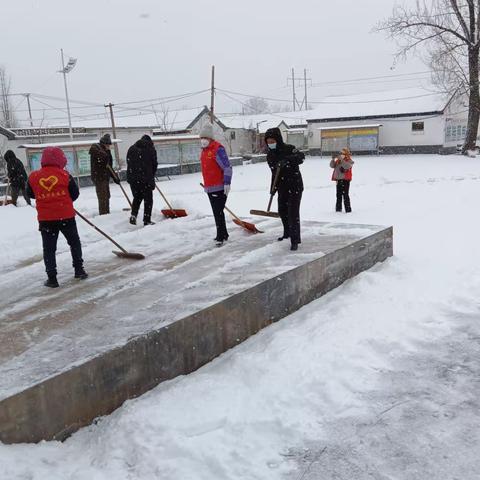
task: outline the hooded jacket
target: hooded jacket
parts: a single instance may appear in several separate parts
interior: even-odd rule
[[[350,155],[342,152],[340,156],[336,158],[332,158],[330,162],[330,167],[334,169],[332,173],[331,181],[337,181],[341,180],[352,181],[352,169],[354,162]]]
[[[12,150],[7,150],[4,155],[5,160],[7,165],[7,174],[10,184],[12,188],[23,189],[27,180],[27,174],[23,164],[16,156]]]
[[[56,147],[48,147],[43,152],[41,162],[41,168],[31,173],[28,181],[27,192],[30,197],[36,199],[36,206],[39,222],[59,221],[71,219],[75,217],[75,212],[73,206],[73,201],[77,199],[79,195],[78,187],[73,178],[65,169],[67,162],[66,158],[62,150]]]
[[[101,144],[93,144],[89,150],[91,166],[91,178],[94,183],[101,181],[108,181],[112,175],[107,167],[108,165],[113,168],[113,159],[110,150]]]
[[[157,154],[153,142],[149,136],[145,135],[133,145],[129,149],[127,153],[127,181],[133,189],[143,189],[147,188],[153,190],[155,187],[155,175],[158,167]]]
[[[265,141],[269,138],[275,139],[277,145],[275,149],[270,149],[267,143],[267,162],[272,172],[271,190],[272,194],[276,190],[285,193],[297,193],[303,191],[303,182],[299,167],[302,164],[305,157],[303,153],[298,150],[295,146],[284,143],[281,133],[280,128],[271,128],[266,131],[265,136]],[[274,180],[276,172],[280,167],[280,175],[276,186],[274,186]]]

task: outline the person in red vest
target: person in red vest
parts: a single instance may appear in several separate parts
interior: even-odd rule
[[[337,181],[336,192],[336,212],[342,212],[342,198],[344,204],[346,213],[352,213],[351,205],[349,193],[351,180],[352,180],[352,169],[354,162],[351,156],[350,150],[348,148],[344,148],[338,157],[332,156],[332,159],[330,163],[330,167],[333,168],[332,177],[332,181]]]
[[[208,194],[215,220],[217,232],[215,240],[217,246],[221,246],[229,237],[226,226],[224,211],[227,198],[230,190],[232,175],[232,168],[225,149],[220,143],[214,140],[213,126],[207,122],[202,128],[199,134],[202,148],[200,161],[204,184],[204,190]]]
[[[28,180],[27,191],[30,197],[36,199],[36,205],[39,227],[42,237],[44,262],[48,278],[44,285],[53,288],[58,287],[56,261],[56,251],[59,232],[62,232],[70,247],[76,279],[86,279],[88,275],[83,268],[82,248],[76,225],[73,203],[79,196],[79,189],[73,178],[65,169],[67,161],[63,151],[56,147],[46,147],[43,152],[41,160],[41,168],[31,173]]]

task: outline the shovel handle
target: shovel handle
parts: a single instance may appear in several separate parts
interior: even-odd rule
[[[174,209],[172,207],[163,193],[157,185],[155,182],[155,186],[157,190],[160,194],[165,202],[171,211],[172,210]]]
[[[98,232],[110,241],[118,248],[124,253],[128,253],[127,251],[108,235],[100,229],[84,216],[79,212],[75,209],[75,213],[83,220],[92,227]]]
[[[122,191],[130,206],[131,209],[132,207],[132,203],[128,196],[128,195],[125,190],[121,183],[120,178],[110,165],[107,165],[107,167],[111,174],[117,178],[119,182],[118,184]]]

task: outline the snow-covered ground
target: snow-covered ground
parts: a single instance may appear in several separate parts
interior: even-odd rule
[[[162,479],[200,480],[253,479],[480,479],[480,339],[480,257],[477,203],[480,187],[480,161],[460,156],[419,156],[357,157],[351,191],[353,214],[333,213],[334,190],[327,159],[310,158],[302,168],[306,186],[302,208],[303,219],[357,223],[395,225],[395,257],[365,273],[262,332],[191,375],[167,382],[140,398],[127,403],[110,416],[70,437],[65,443],[50,442],[37,445],[0,446],[0,478],[45,480]],[[21,288],[36,288],[37,295],[43,295],[40,241],[31,208],[0,207],[0,266],[4,274],[0,284],[0,292],[12,283]],[[210,212],[208,203],[198,186],[198,173],[161,183],[174,204],[189,209],[193,236],[184,238],[186,245],[200,241],[194,230],[199,221],[209,242],[212,234],[203,224]],[[265,164],[235,167],[230,206],[244,217],[251,208],[264,208],[268,181]],[[114,213],[106,218],[94,218],[105,229],[117,233],[128,248],[156,252],[146,229],[127,225],[120,192],[112,185]],[[96,271],[109,247],[84,225],[80,227],[89,270]],[[92,217],[95,213],[94,192],[84,189],[77,207]],[[59,260],[66,279],[69,260],[65,253]],[[152,229],[183,228],[161,222]],[[162,237],[167,248],[171,248],[166,232]]]

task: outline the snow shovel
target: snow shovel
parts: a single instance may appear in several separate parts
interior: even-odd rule
[[[127,251],[108,235],[97,227],[93,223],[80,213],[76,209],[75,212],[78,216],[106,238],[113,243],[116,247],[120,249],[120,251],[111,251],[120,258],[124,258],[136,260],[140,260],[145,259],[145,255],[138,253],[132,253]]]
[[[264,233],[264,232],[260,230],[252,223],[247,222],[242,220],[226,206],[225,205],[225,210],[232,216],[233,220],[234,223],[250,232],[255,233]],[[200,184],[203,188],[204,186],[201,182]]]
[[[188,215],[185,209],[173,209],[171,205],[165,196],[159,188],[155,182],[155,187],[162,197],[165,202],[169,208],[161,210],[162,213],[165,217],[173,219],[176,218],[184,217]]]
[[[118,185],[119,185],[124,195],[130,206],[130,208],[123,208],[124,211],[131,211],[132,207],[132,203],[127,194],[121,183],[120,178],[109,164],[107,167],[112,175],[114,175],[119,181]]]
[[[265,216],[274,218],[278,218],[280,217],[278,213],[276,212],[271,212],[270,210],[272,202],[276,192],[276,188],[278,181],[280,173],[281,167],[279,166],[276,171],[275,175],[270,194],[270,199],[268,204],[267,211],[257,210],[252,210],[251,209],[250,214],[254,215]]]

